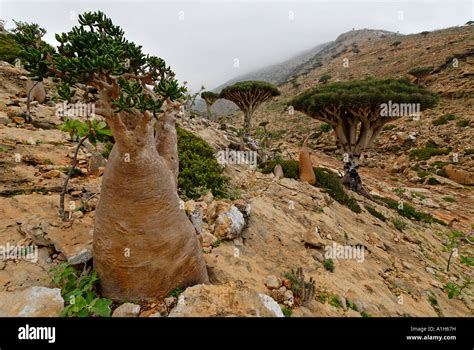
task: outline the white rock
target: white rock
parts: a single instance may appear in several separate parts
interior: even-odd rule
[[[281,284],[277,277],[274,275],[270,275],[265,278],[265,286],[270,289],[274,289],[279,288]]]
[[[40,286],[35,286],[20,291],[8,292],[0,292],[0,317],[59,317],[64,307],[64,302],[59,288],[53,288],[53,289]]]
[[[131,303],[124,303],[115,309],[112,315],[112,317],[138,317],[138,316],[140,312],[140,305],[135,304]]]

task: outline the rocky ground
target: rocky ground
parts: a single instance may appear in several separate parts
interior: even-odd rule
[[[217,200],[208,194],[199,200],[185,202],[184,207],[202,237],[211,285],[190,287],[178,296],[171,296],[150,305],[124,304],[115,309],[114,316],[283,316],[281,308],[295,316],[473,316],[474,306],[471,285],[459,297],[449,298],[445,286],[448,282],[462,284],[462,275],[472,276],[472,268],[461,264],[458,257],[453,260],[450,270],[446,271],[448,257],[448,236],[454,229],[468,234],[474,227],[473,160],[464,150],[472,148],[472,128],[461,128],[453,135],[453,123],[434,127],[431,121],[449,110],[461,117],[469,118],[469,108],[445,99],[432,115],[417,122],[397,121],[394,128],[384,132],[379,142],[365,159],[361,174],[366,187],[374,194],[403,201],[447,224],[417,222],[400,216],[392,209],[352,193],[363,210],[358,214],[335,201],[323,189],[288,178],[279,179],[246,165],[227,164],[225,174],[239,194],[236,200]],[[38,246],[38,261],[0,259],[0,315],[58,316],[64,302],[51,280],[51,268],[64,261],[76,264],[90,260],[94,211],[100,192],[101,174],[105,160],[92,148],[83,148],[79,154],[79,166],[83,175],[72,178],[66,204],[69,220],[64,222],[58,218],[60,189],[75,146],[67,134],[57,129],[61,122],[55,114],[55,104],[50,101],[32,106],[33,124],[24,123],[19,115],[26,109],[22,77],[26,72],[2,62],[0,69],[0,246]],[[237,129],[228,125],[223,131],[220,124],[197,118],[179,121],[180,125],[197,134],[218,150],[225,149],[232,142],[238,142]],[[323,133],[310,141],[313,165],[340,171],[343,163],[336,158],[331,133]],[[365,248],[364,260],[334,259],[332,272],[327,265],[324,248],[333,245]],[[411,149],[424,146],[429,140],[441,147],[453,147],[449,154],[415,162],[408,157]],[[300,138],[309,131],[300,129],[277,140],[285,158],[297,159]],[[302,268],[305,281],[314,280],[314,291],[310,288],[305,301],[295,290],[297,268]],[[443,176],[437,175],[432,165],[435,161],[449,163],[454,169]],[[256,118],[262,121],[264,111],[271,122],[280,116],[270,104]],[[387,218],[384,222],[370,214],[364,205],[373,207]],[[460,255],[473,257],[472,245],[466,244],[460,248]],[[288,117],[297,119],[287,130],[297,130],[302,117],[297,115]],[[435,177],[441,184],[430,184],[429,177]],[[49,96],[54,87],[46,81]],[[453,153],[458,153],[458,160],[453,162]],[[272,126],[275,131],[281,121]],[[421,170],[430,173],[422,177]]]

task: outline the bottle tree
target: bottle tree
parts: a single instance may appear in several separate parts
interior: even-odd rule
[[[321,85],[316,88],[307,90],[294,98],[290,103],[295,109],[304,113],[310,117],[327,123],[332,126],[336,137],[344,155],[344,175],[342,182],[354,191],[367,195],[359,175],[359,160],[361,153],[374,142],[386,123],[405,116],[401,113],[385,113],[387,108],[392,108],[397,106],[399,111],[408,110],[405,106],[410,103],[413,108],[419,107],[420,111],[433,106],[437,103],[437,96],[424,88],[403,80],[377,80],[370,79],[364,80],[343,82]]]
[[[221,98],[226,99],[236,104],[244,114],[244,125],[245,135],[249,134],[251,126],[251,118],[256,109],[264,102],[272,98],[272,97],[280,95],[279,90],[272,84],[262,81],[242,81],[234,84],[223,89],[219,95]]]
[[[211,108],[214,103],[219,99],[219,95],[213,92],[209,91],[205,91],[201,93],[201,98],[205,101],[207,110],[207,115],[209,119],[211,116]]]
[[[125,39],[123,30],[101,12],[89,12],[79,16],[79,24],[66,33],[56,34],[56,40],[60,43],[56,49],[28,47],[26,51],[27,69],[36,77],[53,77],[77,92],[87,101],[94,101],[96,114],[105,118],[115,140],[103,177],[99,202],[95,214],[93,245],[94,266],[100,278],[102,294],[111,299],[136,301],[153,299],[167,295],[171,290],[209,281],[196,231],[182,209],[177,192],[178,161],[175,120],[181,109],[180,99],[185,91],[178,83],[173,72],[162,58],[143,54],[141,47]]]

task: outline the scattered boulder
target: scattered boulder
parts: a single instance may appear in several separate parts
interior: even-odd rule
[[[140,305],[135,304],[131,303],[124,303],[116,308],[113,313],[111,317],[138,317],[138,316],[140,312]]]
[[[47,234],[50,229],[51,229],[51,225],[44,219],[38,216],[35,216],[30,219],[21,223],[20,227],[20,231],[27,236],[32,239],[35,244],[39,246],[51,246],[52,242],[48,239]]]
[[[43,177],[48,179],[57,178],[61,176],[61,172],[58,170],[54,169],[42,174]]]
[[[276,179],[280,179],[284,177],[284,173],[281,165],[279,164],[278,163],[275,167],[273,172]]]
[[[319,228],[316,226],[312,228],[308,230],[307,230],[304,236],[304,242],[306,247],[314,248],[319,249],[323,247],[323,242],[322,244],[321,238],[319,234]]]
[[[53,288],[53,289],[40,286],[35,286],[23,290],[10,292],[0,292],[0,317],[59,317],[64,307],[64,300],[61,295],[61,292],[59,288]]]
[[[30,101],[38,101],[38,103],[44,103],[46,99],[46,92],[43,83],[30,80],[27,80],[26,85],[26,95],[30,94]]]
[[[102,156],[101,152],[93,151],[88,163],[88,173],[92,175],[97,175],[101,174],[106,164],[106,159]]]
[[[208,209],[209,220],[213,223],[210,224],[214,227],[213,234],[220,239],[226,239],[231,240],[239,237],[246,225],[246,221],[243,215],[236,206],[231,203],[223,202],[213,202]]]
[[[240,283],[231,282],[221,285],[207,285],[201,284],[186,289],[180,296],[176,305],[169,314],[169,317],[194,317],[225,316],[284,317],[278,304],[270,296],[258,293],[246,287]]]
[[[281,284],[277,277],[274,275],[270,275],[266,277],[264,283],[267,288],[271,289],[275,289],[279,288]]]
[[[445,170],[448,177],[450,179],[462,185],[466,185],[470,186],[474,185],[474,173],[464,170],[451,164],[449,164],[443,169]]]

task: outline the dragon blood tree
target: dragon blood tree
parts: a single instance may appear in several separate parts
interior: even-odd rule
[[[139,46],[125,39],[123,30],[101,12],[79,15],[79,25],[66,33],[56,35],[59,45],[57,49],[49,50],[28,49],[28,67],[32,75],[57,78],[65,85],[80,92],[83,99],[95,101],[95,114],[104,117],[116,141],[109,156],[102,182],[100,199],[95,214],[93,245],[94,265],[100,278],[102,294],[112,299],[133,301],[150,300],[164,296],[174,289],[209,281],[198,237],[193,226],[180,206],[177,191],[178,159],[175,120],[180,110],[180,99],[185,89],[179,86],[172,71],[161,58],[145,55]]]
[[[219,95],[213,92],[209,91],[205,91],[201,93],[201,98],[205,101],[206,105],[208,118],[210,118],[211,114],[211,108],[214,103],[219,99]]]
[[[332,126],[344,154],[344,175],[342,182],[354,191],[363,194],[367,194],[362,185],[361,179],[358,172],[360,154],[372,144],[382,130],[385,124],[400,117],[413,115],[410,111],[420,111],[433,106],[437,103],[438,97],[424,88],[404,80],[379,80],[369,79],[365,80],[343,82],[321,85],[314,89],[310,89],[295,97],[290,103],[295,109],[306,114],[310,117],[324,122]]]
[[[279,90],[272,84],[262,81],[242,81],[234,84],[223,89],[219,95],[221,98],[226,99],[236,104],[244,114],[244,126],[245,134],[249,133],[251,125],[251,119],[254,112],[262,103],[272,98],[272,97],[280,95]]]

